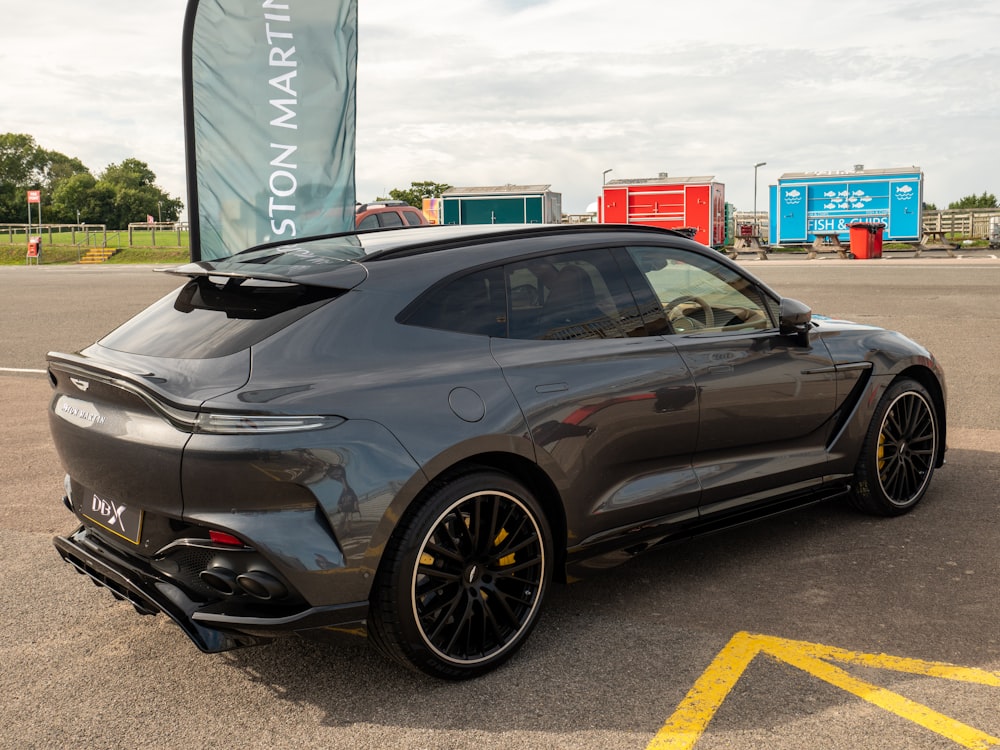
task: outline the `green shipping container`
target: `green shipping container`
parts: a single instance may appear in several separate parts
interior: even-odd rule
[[[465,188],[453,188],[442,194],[443,224],[479,225],[484,224],[522,224],[559,223],[561,219],[561,195],[550,190],[548,185],[538,186],[516,186]]]

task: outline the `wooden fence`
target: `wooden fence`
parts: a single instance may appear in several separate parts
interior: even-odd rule
[[[955,209],[957,210],[925,211],[923,218],[923,229],[933,231],[944,231],[956,238],[975,240],[989,238],[990,219],[994,217],[1000,217],[1000,209]]]

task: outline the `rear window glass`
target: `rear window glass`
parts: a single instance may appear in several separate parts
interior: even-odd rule
[[[261,341],[344,293],[343,290],[252,280],[240,283],[236,280],[217,283],[208,278],[202,277],[190,281],[178,291],[168,295],[102,339],[99,344],[115,350],[148,356],[187,359],[213,358],[233,354]]]

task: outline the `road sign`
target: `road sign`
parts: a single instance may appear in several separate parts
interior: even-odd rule
[[[41,190],[27,190],[27,201],[30,205],[30,203],[40,204],[41,200]]]

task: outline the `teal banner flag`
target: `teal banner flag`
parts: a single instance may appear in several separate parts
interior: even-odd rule
[[[350,230],[354,229],[357,32],[357,0],[189,0],[184,31],[185,138],[192,261],[223,258],[258,244]]]

